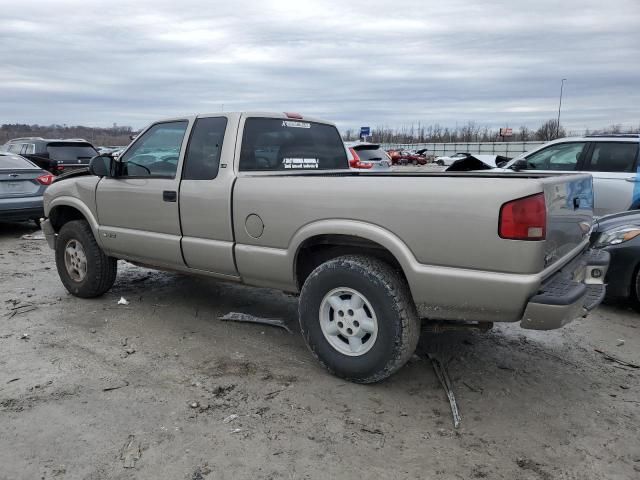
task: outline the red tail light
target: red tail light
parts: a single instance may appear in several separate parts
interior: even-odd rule
[[[53,175],[49,174],[45,174],[40,176],[36,178],[36,181],[41,184],[46,186],[51,185],[55,177]]]
[[[546,236],[546,207],[544,194],[540,193],[530,196],[508,202],[501,206],[499,225],[499,236],[504,239],[521,240],[544,240]]]
[[[363,162],[357,154],[354,148],[350,147],[349,149],[353,157],[354,158],[349,161],[349,165],[351,168],[362,169],[371,169],[373,166],[373,164],[369,162]]]
[[[65,170],[64,169],[64,166],[60,165],[56,167],[56,170],[61,171]]]
[[[284,113],[287,117],[288,118],[302,120],[303,118],[303,116],[301,114],[293,112],[284,112]]]

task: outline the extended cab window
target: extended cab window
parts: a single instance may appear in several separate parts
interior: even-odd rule
[[[638,142],[596,142],[593,151],[587,170],[591,171],[612,172],[633,172],[638,151]]]
[[[183,139],[188,125],[187,120],[155,124],[142,134],[125,154],[121,157],[122,169],[119,176],[140,177],[156,177],[175,178]]]
[[[300,170],[307,169],[348,169],[348,162],[345,147],[337,130],[334,126],[300,120],[265,118],[248,118],[245,122],[239,168],[243,171]]]
[[[534,170],[546,170],[569,171],[576,170],[578,162],[586,144],[585,142],[570,142],[557,144],[550,146],[527,157],[526,156],[527,165],[527,169]]]
[[[216,178],[218,172],[221,152],[227,121],[226,117],[217,117],[213,118],[205,118],[197,119],[192,131],[187,149],[183,174],[182,178],[185,180],[210,180]]]

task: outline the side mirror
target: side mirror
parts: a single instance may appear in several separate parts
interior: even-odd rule
[[[107,154],[102,154],[91,158],[89,166],[89,172],[93,175],[104,177],[110,177],[114,176],[115,170],[115,161],[111,155]]]
[[[515,171],[525,170],[528,168],[528,164],[526,159],[522,158],[515,161],[509,168]]]

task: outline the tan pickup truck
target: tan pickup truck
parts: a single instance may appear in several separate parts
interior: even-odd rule
[[[56,258],[58,272],[65,287],[79,298],[103,295],[115,281],[118,258],[149,267],[210,276],[219,279],[299,293],[299,321],[304,338],[314,355],[333,373],[356,382],[376,382],[400,368],[414,352],[422,319],[456,322],[519,322],[523,328],[552,330],[594,309],[604,295],[603,279],[609,262],[606,252],[595,253],[587,248],[592,224],[593,191],[590,175],[553,176],[527,173],[369,173],[349,171],[345,148],[335,125],[295,114],[226,113],[182,117],[156,122],[145,129],[117,160],[104,155],[93,159],[88,172],[61,177],[46,191],[43,229]],[[399,197],[412,201],[392,201]]]

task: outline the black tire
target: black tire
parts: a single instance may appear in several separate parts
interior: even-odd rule
[[[330,260],[316,268],[307,278],[301,291],[299,305],[299,319],[302,333],[308,347],[321,364],[331,373],[356,383],[374,383],[389,377],[404,365],[414,353],[419,339],[420,323],[407,283],[403,276],[388,264],[375,258],[366,256],[349,255]],[[341,353],[328,342],[320,326],[320,308],[326,294],[337,288],[350,288],[362,293],[369,301],[378,319],[378,333],[372,348],[359,356],[351,356]]]
[[[629,297],[629,301],[632,307],[636,312],[640,312],[640,265],[638,268],[637,266],[631,281]]]
[[[74,220],[63,225],[56,240],[55,256],[57,269],[62,282],[67,290],[76,297],[89,298],[100,296],[110,289],[115,281],[117,273],[117,260],[104,254],[95,239],[88,223],[84,220]],[[65,249],[68,243],[73,240],[80,243],[86,257],[86,274],[81,281],[73,280],[65,265]]]
[[[440,160],[439,159],[436,163],[438,164],[436,165],[443,166],[445,165],[444,161]]]

